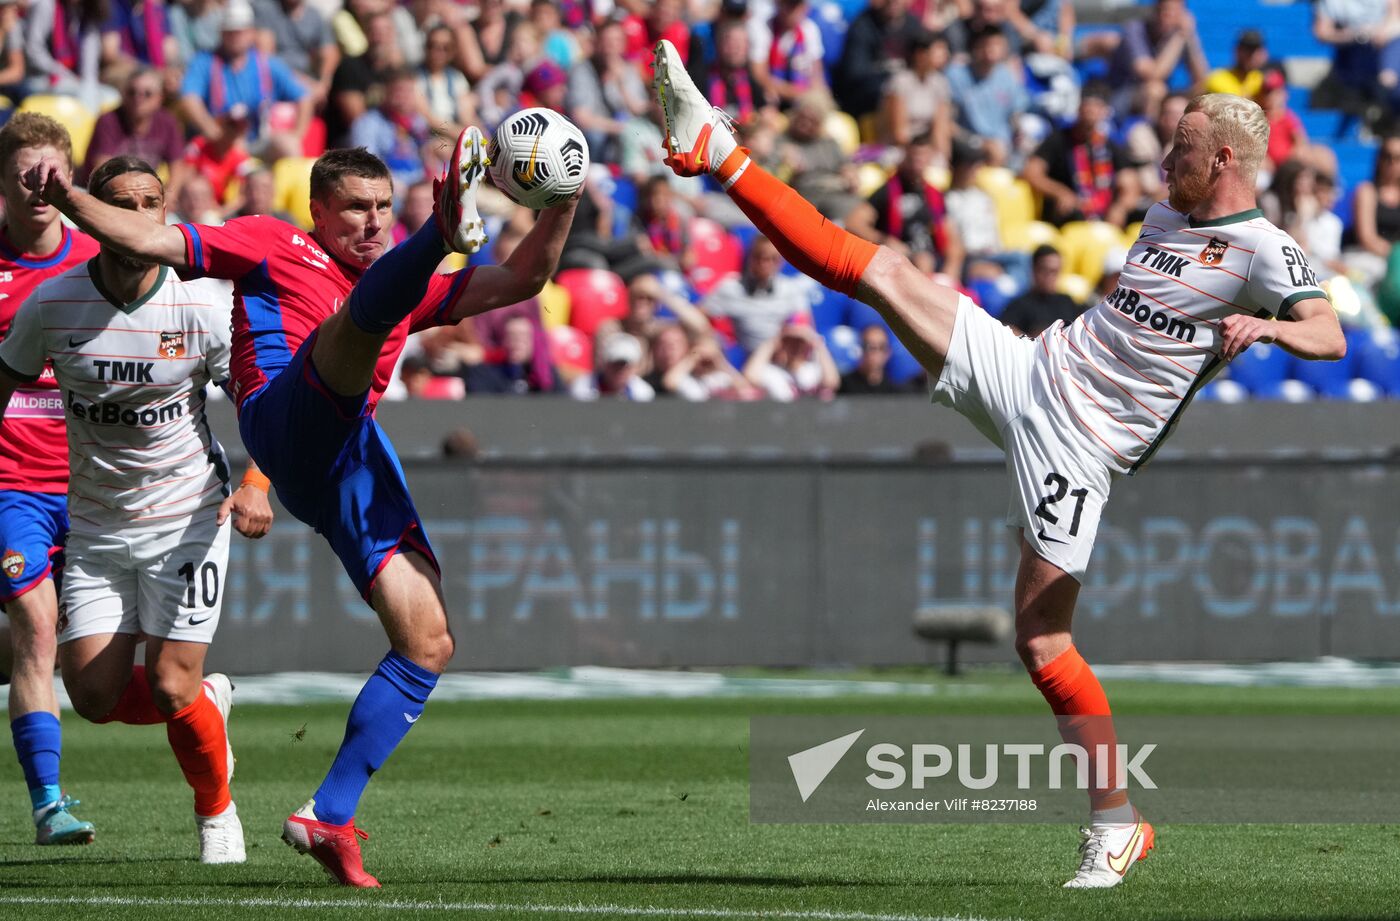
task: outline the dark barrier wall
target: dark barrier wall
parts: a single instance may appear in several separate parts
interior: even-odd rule
[[[731,460],[664,464],[504,463],[480,467],[409,463],[409,477],[442,563],[460,669],[511,669],[583,664],[636,666],[936,662],[942,653],[912,637],[911,616],[923,604],[1009,601],[1017,550],[1002,522],[1007,496],[1001,464],[756,463]],[[1091,660],[1296,658],[1323,655],[1400,659],[1400,465],[1294,460],[1263,463],[1224,459],[1189,463],[1164,462],[1117,484],[1095,551],[1076,622],[1077,642]],[[225,613],[212,654],[216,667],[237,673],[296,669],[365,670],[381,657],[386,645],[379,627],[319,538],[285,515],[264,542],[235,539]],[[1009,646],[969,652],[968,659],[1013,661]]]

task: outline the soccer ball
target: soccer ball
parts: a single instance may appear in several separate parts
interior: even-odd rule
[[[493,184],[514,201],[536,211],[563,203],[581,188],[589,167],[587,143],[581,131],[567,118],[551,109],[529,108],[509,116],[498,127],[488,146],[489,171]]]

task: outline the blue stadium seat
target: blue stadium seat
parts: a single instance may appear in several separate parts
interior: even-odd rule
[[[812,313],[814,324],[817,330],[825,334],[834,327],[849,325],[848,319],[853,299],[845,295],[820,286],[814,286],[815,299],[812,305]]]
[[[1288,362],[1292,378],[1309,386],[1321,398],[1345,400],[1350,398],[1350,389],[1352,376],[1353,353],[1349,351],[1347,357],[1338,362],[1316,361],[1308,361],[1289,355]]]
[[[1283,399],[1283,386],[1288,377],[1290,355],[1277,346],[1257,344],[1248,349],[1231,363],[1228,370],[1230,378],[1246,389],[1253,397],[1261,399]]]
[[[999,318],[1011,298],[995,280],[987,279],[974,279],[968,286],[976,302],[990,315],[995,318]]]
[[[891,334],[890,339],[891,348],[889,361],[886,367],[886,374],[895,384],[905,384],[922,374],[924,370],[917,360],[901,342]]]
[[[617,176],[613,180],[612,200],[630,212],[635,212],[638,200],[638,189],[634,181],[624,176]]]
[[[836,65],[840,58],[849,24],[849,20],[841,5],[833,0],[828,0],[818,4],[811,10],[809,17],[817,26],[822,38],[824,54],[823,61],[828,71]]]
[[[723,347],[723,352],[727,360],[737,369],[742,372],[744,365],[746,362],[749,354],[742,344],[736,343]]]
[[[1372,383],[1389,397],[1400,398],[1400,335],[1390,329],[1371,331],[1352,346],[1355,350],[1356,376]]]
[[[857,330],[862,330],[870,325],[876,325],[885,326],[883,319],[876,309],[851,298],[847,315],[847,324]]]
[[[861,355],[860,335],[849,326],[837,325],[822,332],[828,349],[840,373],[844,375],[854,369]]]

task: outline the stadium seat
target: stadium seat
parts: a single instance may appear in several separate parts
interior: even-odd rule
[[[690,221],[690,247],[695,256],[695,261],[688,274],[689,281],[700,295],[706,295],[722,278],[741,271],[744,257],[742,245],[719,224],[709,218],[695,217]]]
[[[816,5],[809,17],[817,26],[822,38],[823,48],[823,64],[829,69],[834,67],[840,58],[850,21],[839,3],[828,0]]]
[[[568,326],[571,312],[571,300],[568,291],[552,280],[546,283],[538,296],[538,300],[541,308],[541,316],[542,322],[546,329],[558,326]]]
[[[628,302],[626,286],[621,278],[607,269],[566,269],[555,278],[556,283],[568,292],[571,306],[569,324],[591,338],[603,321],[610,319],[620,319],[627,314]]]
[[[1060,249],[1060,232],[1054,225],[1041,221],[1031,221],[1000,228],[1001,241],[1004,249],[1030,253],[1041,245],[1050,245]]]
[[[974,176],[974,184],[983,191],[995,198],[998,192],[1011,186],[1017,178],[1014,172],[1004,167],[982,166]]]
[[[748,359],[749,355],[748,350],[740,343],[737,342],[723,346],[722,350],[726,358],[734,368],[742,372],[744,366]]]
[[[1265,344],[1255,344],[1231,362],[1228,369],[1231,379],[1243,387],[1255,398],[1272,400],[1285,399],[1284,386],[1288,382],[1289,356],[1281,347]]]
[[[1123,245],[1123,232],[1111,223],[1097,222],[1070,222],[1060,228],[1062,249],[1066,270],[1084,276],[1092,285],[1097,283],[1103,272],[1104,259],[1108,252]]]
[[[912,353],[890,332],[890,354],[888,363],[886,367],[886,374],[895,384],[906,384],[921,374],[924,370]]]
[[[460,400],[465,398],[466,393],[465,382],[462,378],[454,376],[432,377],[425,385],[422,391],[417,395],[419,399],[430,400]]]
[[[1356,344],[1356,372],[1357,376],[1372,383],[1391,398],[1400,398],[1400,335],[1392,329],[1383,329],[1370,332]]]
[[[571,326],[557,326],[546,329],[550,347],[550,353],[554,363],[561,368],[583,373],[590,373],[593,369],[593,343],[590,336]]]
[[[1037,221],[1037,205],[1034,193],[1027,182],[1013,177],[1009,183],[1002,184],[997,177],[1010,172],[997,168],[992,170],[993,181],[986,185],[981,184],[981,177],[987,174],[989,167],[979,171],[977,183],[994,201],[999,231],[1004,235],[1010,233],[1014,235],[1013,228]]]
[[[837,325],[823,331],[825,341],[839,372],[844,375],[855,368],[861,356],[860,336],[855,329],[845,325]]]
[[[1059,277],[1057,285],[1057,291],[1067,295],[1080,304],[1088,303],[1092,299],[1094,292],[1094,284],[1082,275],[1067,271],[1062,271]]]
[[[84,106],[76,97],[60,95],[35,94],[26,97],[20,104],[18,112],[34,112],[52,117],[67,129],[71,139],[74,164],[83,163],[94,129],[97,116]]]
[[[290,214],[302,228],[309,230],[312,226],[312,219],[310,211],[309,190],[310,172],[315,159],[303,157],[298,158],[287,157],[279,160],[273,165],[274,193],[276,207]]]
[[[874,162],[868,162],[860,165],[857,169],[857,194],[863,199],[868,198],[884,185],[889,179],[891,171]]]
[[[1321,398],[1341,400],[1351,399],[1352,393],[1352,367],[1354,360],[1353,354],[1349,352],[1347,356],[1340,361],[1308,361],[1289,355],[1290,377],[1308,386]]]
[[[839,110],[834,110],[826,116],[823,125],[823,132],[828,136],[837,141],[843,153],[848,157],[852,157],[861,145],[861,134],[859,125],[851,115]]]
[[[821,286],[815,286],[812,307],[812,316],[816,329],[824,334],[835,327],[848,325],[848,319],[854,299],[846,295]]]
[[[1122,238],[1124,247],[1130,248],[1136,241],[1141,232],[1143,226],[1143,222],[1135,222],[1127,226],[1123,232]]]

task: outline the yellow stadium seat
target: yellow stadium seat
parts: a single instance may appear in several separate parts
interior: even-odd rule
[[[66,128],[70,136],[75,164],[82,164],[95,127],[96,115],[89,110],[74,96],[35,94],[26,97],[20,104],[19,112],[34,112],[52,117]]]
[[[1104,258],[1108,252],[1123,245],[1122,231],[1111,223],[1096,222],[1071,222],[1061,227],[1061,237],[1066,270],[1083,276],[1095,285],[1102,275]]]
[[[309,204],[309,185],[311,169],[315,158],[300,158],[284,158],[276,162],[273,168],[274,188],[274,198],[277,208],[290,214],[300,226],[308,230],[312,228],[312,220]]]
[[[999,191],[1009,187],[1015,182],[1017,178],[1013,172],[1005,167],[983,166],[976,173],[973,181],[976,186],[995,198]]]
[[[1136,241],[1141,232],[1143,226],[1143,222],[1137,222],[1127,226],[1123,233],[1123,245],[1129,249]]]
[[[1059,230],[1051,224],[1040,221],[1033,221],[1013,225],[1001,231],[1002,244],[1005,249],[1029,253],[1041,245],[1050,245],[1059,250],[1061,245]]]
[[[945,165],[932,164],[925,170],[924,180],[941,192],[945,192],[949,189],[951,182],[951,172]]]
[[[861,130],[855,119],[849,114],[839,110],[834,110],[826,116],[823,125],[823,132],[828,136],[837,141],[843,153],[848,157],[854,155],[861,143]]]
[[[857,194],[863,199],[867,198],[884,185],[889,179],[891,172],[878,164],[870,161],[859,166],[857,176]]]
[[[541,319],[546,330],[556,327],[567,325],[570,317],[571,309],[571,300],[568,290],[552,281],[548,281],[538,297],[541,309]]]
[[[1057,287],[1058,292],[1069,296],[1078,303],[1083,304],[1089,302],[1093,295],[1095,285],[1082,275],[1062,270],[1058,280]]]
[[[1034,222],[1037,216],[1035,197],[1029,185],[1022,180],[1013,178],[1009,184],[986,191],[995,204],[998,227],[1003,236],[1016,236],[1015,228]]]

